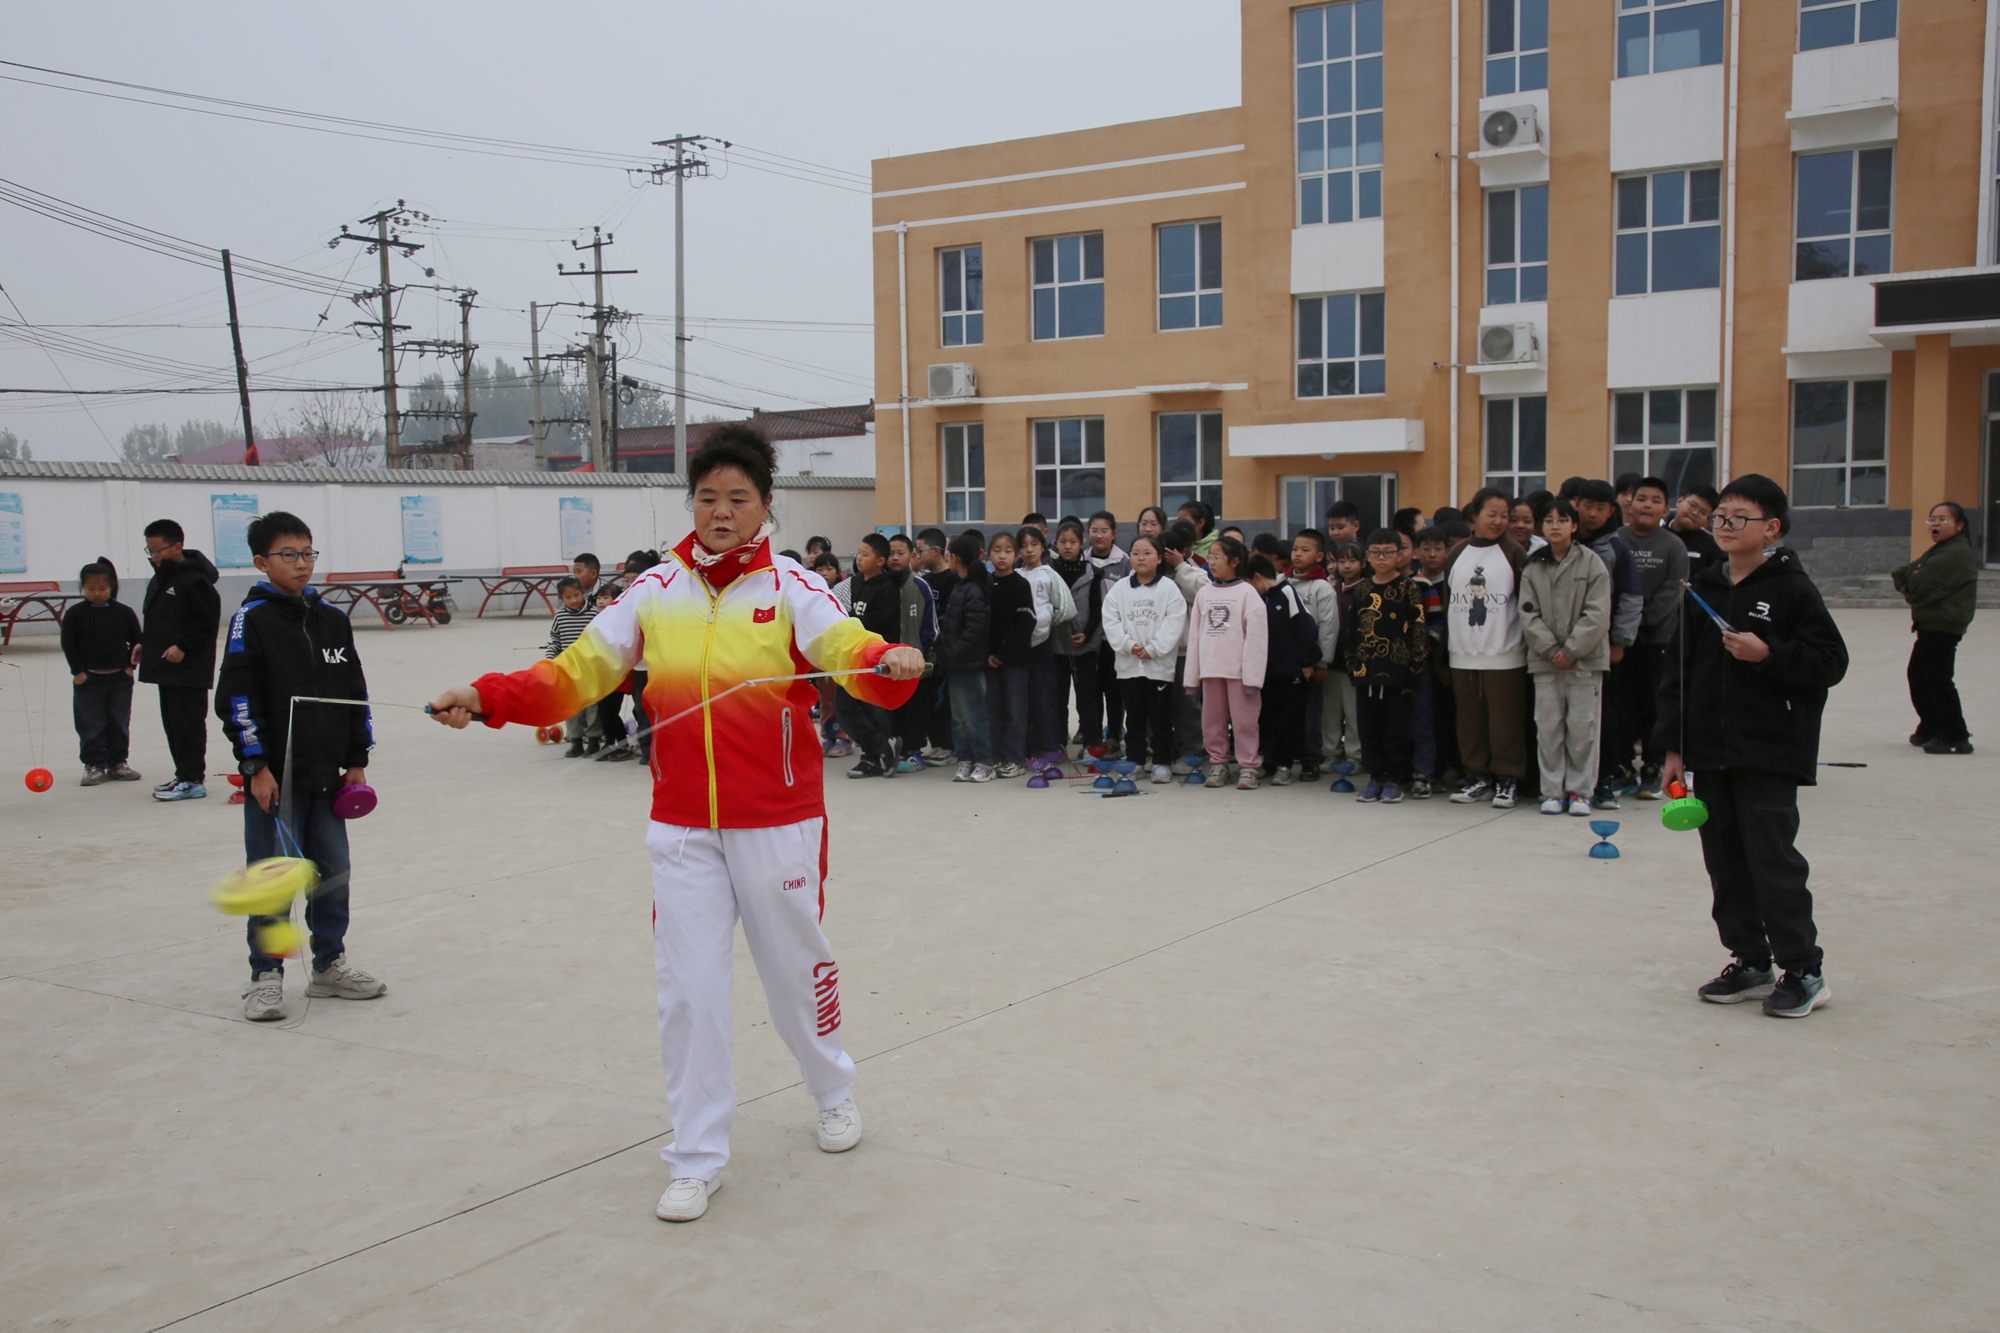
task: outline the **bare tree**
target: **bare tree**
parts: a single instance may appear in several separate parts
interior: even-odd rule
[[[292,456],[288,461],[333,468],[373,466],[376,462],[378,445],[375,433],[375,415],[356,395],[328,392],[305,395],[294,408],[289,421],[291,443],[287,452]]]
[[[140,464],[164,462],[177,453],[172,428],[163,423],[147,423],[134,426],[127,430],[121,440],[121,454],[126,463]]]
[[[32,458],[32,452],[28,442],[17,436],[12,430],[0,428],[0,459],[15,460],[27,460]]]

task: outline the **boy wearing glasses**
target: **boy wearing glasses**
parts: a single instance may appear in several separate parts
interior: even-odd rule
[[[344,822],[334,811],[333,798],[344,785],[364,784],[372,734],[369,708],[292,701],[295,696],[366,700],[366,685],[347,615],[324,603],[310,584],[317,556],[307,524],[287,512],[271,512],[251,521],[247,536],[255,567],[263,574],[230,622],[215,704],[246,784],[244,837],[246,861],[297,854],[317,863],[322,885],[305,906],[313,961],[308,996],[363,1000],[383,995],[387,985],[348,964],[343,950],[348,921],[350,856]],[[283,960],[260,951],[258,935],[267,918],[249,918],[251,982],[244,994],[246,1020],[267,1021],[283,1019]],[[278,822],[297,838],[280,841]]]
[[[1725,1004],[1761,998],[1766,1015],[1799,1019],[1830,999],[1816,937],[1807,861],[1794,846],[1799,827],[1797,788],[1815,783],[1821,718],[1828,690],[1842,679],[1850,661],[1843,640],[1816,587],[1791,551],[1780,546],[1789,505],[1784,489],[1767,477],[1748,473],[1723,488],[1710,528],[1727,560],[1695,575],[1680,609],[1677,632],[1664,651],[1654,743],[1665,752],[1664,782],[1692,771],[1709,814],[1699,833],[1713,892],[1713,919],[1734,961],[1697,992],[1701,1000]]]

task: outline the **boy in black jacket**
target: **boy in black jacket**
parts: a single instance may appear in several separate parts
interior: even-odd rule
[[[219,571],[202,553],[185,549],[183,528],[173,520],[161,518],[143,530],[147,552],[155,571],[143,597],[144,626],[138,680],[157,686],[162,724],[176,768],[172,779],[154,789],[154,798],[163,802],[205,798],[208,692],[213,682],[221,603],[215,589]]]
[[[1276,562],[1260,551],[1248,559],[1244,570],[1266,604],[1268,644],[1265,676],[1261,691],[1259,733],[1261,747],[1274,786],[1289,785],[1294,779],[1293,764],[1307,760],[1307,691],[1312,688],[1304,673],[1320,664],[1319,625],[1292,585],[1279,582]]]
[[[1410,782],[1413,763],[1413,692],[1426,678],[1429,643],[1422,593],[1412,577],[1398,568],[1403,547],[1397,531],[1382,527],[1368,537],[1367,558],[1372,574],[1353,589],[1353,615],[1344,617],[1342,633],[1347,667],[1356,688],[1357,728],[1371,778],[1356,798],[1360,802],[1400,803],[1404,798],[1403,786]]]
[[[246,782],[244,841],[247,861],[298,854],[317,863],[322,883],[305,907],[313,957],[308,996],[371,1000],[386,992],[386,984],[347,964],[343,945],[349,919],[349,850],[344,822],[332,809],[339,787],[365,783],[372,732],[368,708],[293,701],[294,696],[366,700],[367,689],[348,618],[309,586],[316,558],[308,526],[293,514],[273,511],[252,521],[247,536],[255,565],[266,577],[247,596],[231,621],[215,704]],[[283,1018],[282,959],[261,952],[257,937],[267,918],[249,918],[251,982],[244,995],[246,1020],[265,1021]],[[278,836],[280,818],[297,842]]]
[[[78,584],[85,600],[66,609],[60,625],[60,643],[73,678],[73,712],[84,773],[80,786],[91,787],[110,781],[137,781],[141,775],[128,766],[132,671],[141,637],[140,622],[130,607],[117,600],[117,572],[103,557],[81,569]]]
[[[1662,667],[1655,742],[1666,754],[1664,780],[1675,781],[1685,769],[1699,776],[1698,794],[1710,811],[1700,834],[1714,899],[1713,913],[1721,940],[1735,960],[1697,992],[1704,1001],[1729,1004],[1762,997],[1766,1015],[1801,1018],[1829,1000],[1807,881],[1810,866],[1794,845],[1799,826],[1797,788],[1815,783],[1821,718],[1828,690],[1843,678],[1849,661],[1844,642],[1815,586],[1789,550],[1779,547],[1789,503],[1783,488],[1767,477],[1748,473],[1723,489],[1711,525],[1728,562],[1695,575]],[[1785,972],[1774,986],[1773,961]]]

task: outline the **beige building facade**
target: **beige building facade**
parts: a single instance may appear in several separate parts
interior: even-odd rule
[[[877,161],[873,173],[879,523],[985,527],[1109,508],[1129,525],[1143,506],[1205,498],[1227,519],[1287,532],[1318,523],[1333,498],[1353,499],[1369,517],[1463,502],[1484,484],[1521,494],[1572,476],[1661,475],[1676,491],[1753,471],[1779,478],[1795,497],[1794,541],[1820,573],[1863,572],[1925,544],[1928,506],[1951,497],[1976,514],[1989,563],[2000,564],[2000,330],[2000,267],[1995,266],[1995,0],[1356,0],[1309,6],[1242,0],[1241,107]]]

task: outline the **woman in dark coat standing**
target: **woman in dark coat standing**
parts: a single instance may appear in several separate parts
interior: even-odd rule
[[[1956,650],[1975,613],[1979,563],[1970,543],[1965,512],[1959,504],[1945,500],[1932,508],[1928,520],[1933,546],[1921,556],[1892,572],[1892,580],[1911,608],[1915,641],[1907,672],[1909,691],[1919,722],[1909,741],[1931,754],[1969,754],[1973,751],[1954,678]]]

